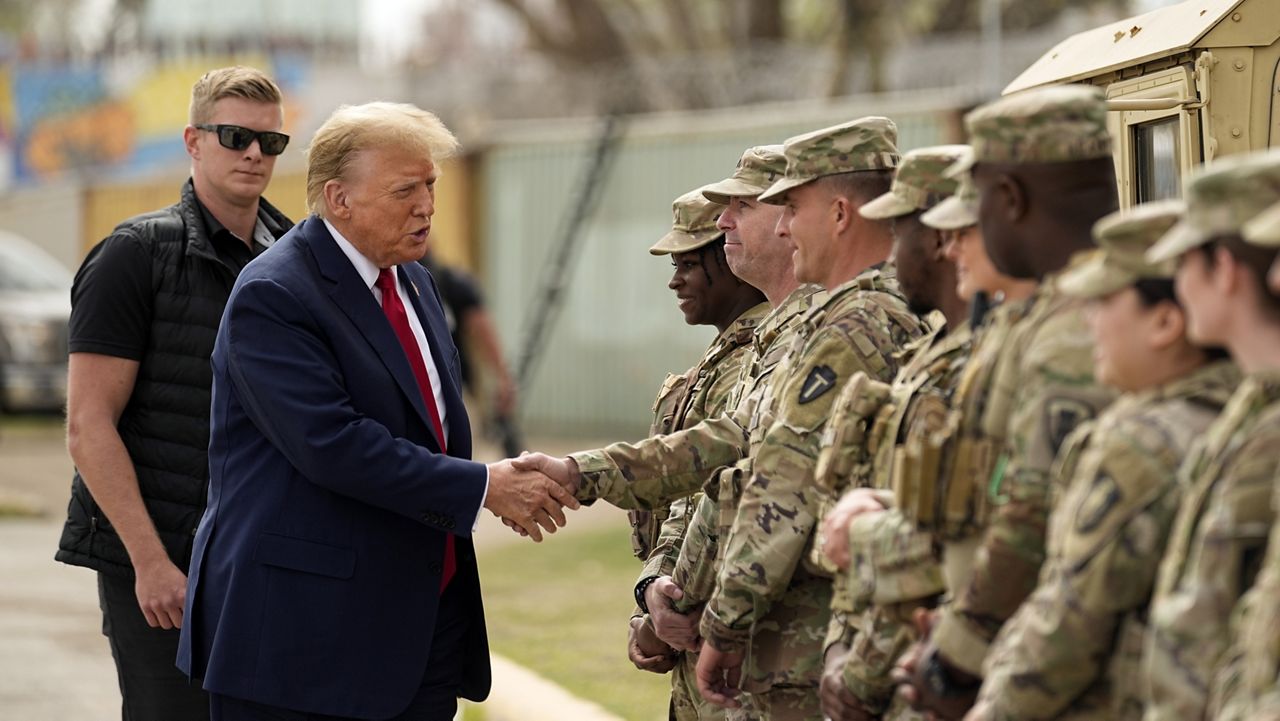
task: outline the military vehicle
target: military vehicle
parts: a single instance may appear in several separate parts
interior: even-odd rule
[[[1180,196],[1183,176],[1192,168],[1220,156],[1280,146],[1280,0],[1191,0],[1072,36],[1051,49],[1006,87],[1005,94],[1039,86],[1063,83],[1086,83],[1104,88],[1108,99],[1121,204],[1125,207],[1142,202]]]

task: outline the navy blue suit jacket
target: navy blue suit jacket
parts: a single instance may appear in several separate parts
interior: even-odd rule
[[[438,605],[446,532],[457,533],[458,591],[467,594],[471,629],[464,648],[462,697],[482,701],[490,686],[489,659],[471,531],[485,488],[486,468],[470,460],[471,435],[460,392],[460,369],[433,280],[416,262],[398,269],[425,332],[442,383],[449,429],[448,456],[441,453],[406,356],[375,298],[321,221],[313,216],[300,223],[241,272],[226,307],[214,349],[208,506],[196,533],[178,661],[179,667],[210,691],[250,701],[313,713],[362,718],[388,718],[406,708],[424,677]]]

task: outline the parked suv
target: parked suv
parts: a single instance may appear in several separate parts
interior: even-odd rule
[[[61,409],[66,400],[68,324],[70,311],[70,290],[73,278],[71,272],[41,248],[12,233],[0,231],[0,411],[51,411]]]

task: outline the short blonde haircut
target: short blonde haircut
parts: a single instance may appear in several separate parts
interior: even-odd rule
[[[363,151],[378,148],[396,148],[408,155],[424,156],[438,162],[457,153],[460,143],[438,117],[411,104],[378,101],[355,106],[345,105],[338,108],[316,132],[307,151],[307,205],[310,212],[325,218],[324,186],[330,181],[342,179],[356,155]]]
[[[192,125],[207,123],[211,118],[216,102],[229,97],[241,98],[252,101],[282,105],[282,94],[278,86],[263,71],[247,66],[231,66],[208,71],[195,83],[192,89],[189,113],[189,120]]]

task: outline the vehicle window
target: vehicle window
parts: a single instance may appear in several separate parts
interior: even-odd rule
[[[1137,203],[1180,197],[1181,186],[1179,162],[1179,117],[1175,116],[1132,126],[1136,182]]]

